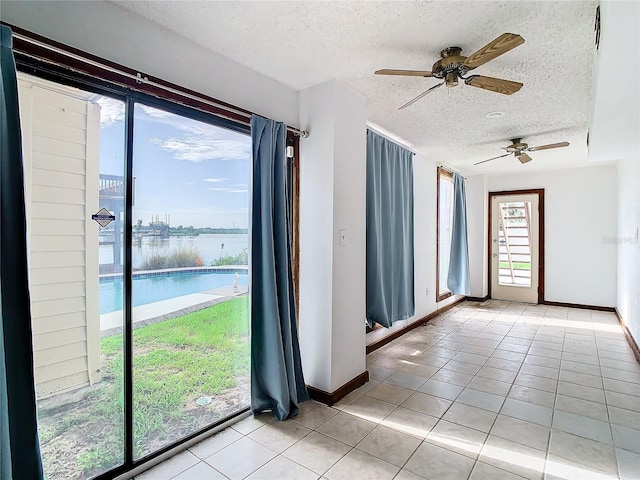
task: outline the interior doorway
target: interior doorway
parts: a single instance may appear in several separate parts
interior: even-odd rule
[[[544,302],[544,189],[538,189],[489,193],[489,293],[491,298],[496,299],[537,304]]]

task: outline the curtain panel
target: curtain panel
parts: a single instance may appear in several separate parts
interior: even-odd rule
[[[286,125],[253,115],[251,122],[253,166],[251,258],[251,410],[255,414],[268,410],[272,410],[277,420],[284,420],[297,414],[301,403],[309,399],[303,376],[298,338],[295,300],[292,272],[291,234],[289,212],[290,187],[286,155]]]
[[[17,480],[21,479],[36,480],[43,478],[37,428],[34,380],[30,302],[28,280],[24,182],[16,71],[12,48],[12,32],[7,26],[0,26],[0,88],[2,99],[0,106],[0,299],[1,308],[0,329],[0,478]]]
[[[454,184],[453,199],[453,213],[450,256],[447,286],[452,293],[462,295],[470,295],[470,279],[468,249],[466,197],[465,178],[455,172],[453,175]]]
[[[397,320],[402,320],[414,315],[415,310],[414,291],[414,210],[412,152],[368,129],[367,133],[366,210],[366,320],[370,327],[377,323],[388,328]]]

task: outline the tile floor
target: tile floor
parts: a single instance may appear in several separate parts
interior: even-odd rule
[[[372,380],[331,408],[314,402],[306,402],[295,419],[278,424],[268,414],[244,420],[136,477],[140,480],[273,479],[367,479],[428,480],[533,479],[640,479],[640,370],[613,313],[492,301],[483,303],[465,302],[367,356],[367,365]]]

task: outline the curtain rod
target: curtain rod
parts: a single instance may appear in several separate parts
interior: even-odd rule
[[[463,175],[458,171],[453,169],[450,167],[446,166],[443,164],[439,164],[438,167],[443,169],[450,173],[454,174],[454,173],[459,175],[463,177],[465,179],[467,179],[467,177]]]
[[[394,135],[386,132],[383,128],[369,122],[367,122],[367,129],[372,130],[372,131],[388,140],[393,142],[410,151],[415,157],[416,153],[412,147],[408,146],[406,142],[398,138],[394,138]]]
[[[14,38],[48,50],[75,60],[135,81],[138,84],[145,84],[216,108],[245,118],[241,121],[236,117],[224,117],[231,120],[246,125],[250,125],[250,117],[255,113],[250,111],[232,107],[226,104],[219,102],[172,87],[152,80],[138,72],[135,75],[131,73],[115,67],[91,59],[36,39],[21,33],[13,31],[12,37]],[[64,68],[68,68],[68,66],[54,61],[50,59],[46,59],[25,51],[19,51],[20,54]],[[287,125],[287,129],[295,135],[306,138],[310,135],[307,131]],[[224,114],[215,113],[223,118]]]

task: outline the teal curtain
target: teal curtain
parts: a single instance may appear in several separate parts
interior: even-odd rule
[[[370,326],[376,323],[388,328],[397,320],[402,320],[414,315],[415,308],[414,293],[414,213],[412,152],[392,142],[368,129],[367,133],[366,160],[366,319]]]
[[[286,156],[286,125],[253,115],[251,122],[253,167],[251,246],[251,409],[254,414],[269,410],[273,412],[278,421],[297,415],[300,403],[309,399],[303,375],[297,329],[296,310],[292,271],[289,174]]]
[[[20,479],[37,480],[43,478],[36,419],[30,303],[28,284],[25,205],[20,123],[18,105],[16,70],[12,49],[12,32],[7,26],[0,26],[0,90],[3,98],[0,104],[0,300],[1,308],[0,337],[0,479]]]
[[[454,172],[453,177],[454,188],[453,195],[453,213],[450,256],[447,286],[450,291],[455,294],[466,295],[470,295],[470,281],[468,249],[466,199],[465,178]]]

